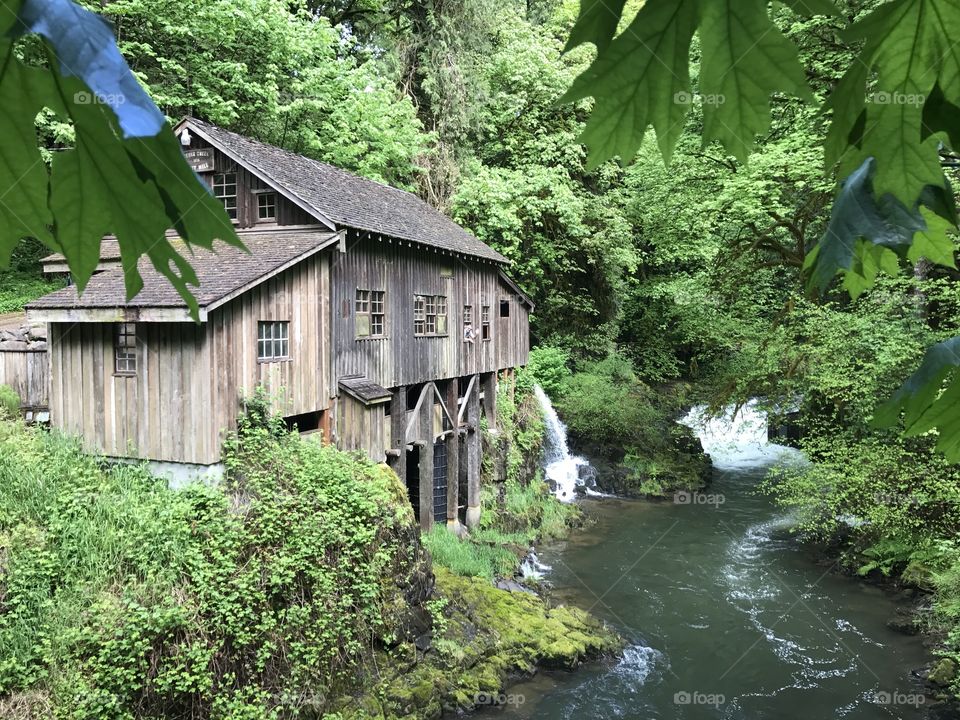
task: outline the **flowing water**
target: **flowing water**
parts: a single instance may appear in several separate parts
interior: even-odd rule
[[[564,543],[542,548],[536,562],[554,588],[555,599],[589,609],[615,626],[630,642],[621,661],[587,666],[574,673],[544,673],[510,689],[505,705],[490,711],[520,718],[580,719],[585,718],[703,718],[811,720],[923,717],[926,709],[910,672],[927,660],[919,639],[900,635],[885,627],[896,606],[880,589],[834,573],[813,563],[787,532],[791,520],[754,489],[773,462],[803,462],[795,451],[766,443],[765,419],[749,406],[736,417],[707,422],[699,431],[715,462],[714,483],[702,494],[658,503],[609,499],[587,501],[586,510],[596,523]]]

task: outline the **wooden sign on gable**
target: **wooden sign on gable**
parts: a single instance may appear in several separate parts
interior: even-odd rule
[[[191,168],[198,173],[213,172],[215,168],[214,159],[214,152],[213,148],[203,148],[201,149],[189,149],[184,151],[184,156]]]

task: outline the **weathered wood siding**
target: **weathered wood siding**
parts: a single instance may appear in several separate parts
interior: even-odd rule
[[[346,393],[342,393],[337,403],[337,424],[335,429],[338,449],[349,451],[359,450],[364,452],[368,457],[381,462],[389,445],[389,417],[385,408],[389,407],[389,403],[381,403],[368,406]]]
[[[333,253],[331,269],[333,332],[334,378],[362,374],[387,388],[499,370],[526,364],[529,347],[527,310],[499,278],[496,265],[459,259],[445,254],[385,240],[347,241],[347,253]],[[355,332],[354,301],[358,289],[385,290],[385,337],[357,340]],[[442,295],[447,297],[447,334],[443,336],[414,336],[414,295]],[[473,325],[479,334],[473,343],[463,342],[463,308],[468,305],[473,307]],[[481,307],[488,304],[491,312],[491,340],[485,341],[480,338]],[[501,298],[510,303],[510,316],[501,319],[499,309]],[[451,277],[442,276],[443,270],[449,270]]]
[[[81,435],[89,446],[109,456],[147,458],[154,460],[209,464],[219,460],[219,443],[209,419],[213,389],[210,380],[210,348],[205,327],[186,323],[137,323],[138,358],[136,375],[119,375],[114,372],[113,325],[108,323],[50,323],[48,339],[52,382],[50,400],[51,423],[66,432]]]
[[[10,386],[18,395],[23,408],[47,408],[49,400],[50,373],[46,350],[24,350],[22,351],[0,351],[0,384]]]
[[[234,428],[242,397],[251,395],[260,384],[275,398],[275,411],[285,416],[324,410],[331,406],[329,355],[329,253],[322,252],[300,263],[211,312],[208,321],[211,343],[213,405],[208,412],[213,414],[217,428]],[[289,321],[289,360],[261,362],[257,359],[258,325],[260,321]]]
[[[49,328],[51,424],[85,438],[89,446],[109,456],[146,458],[163,461],[208,464],[220,461],[223,429],[234,429],[241,398],[261,384],[279,400],[275,409],[285,416],[323,410],[330,406],[329,367],[326,348],[329,335],[328,262],[326,255],[313,257],[265,282],[211,313],[208,323],[137,323],[138,363],[134,376],[114,374],[113,325],[108,323],[51,323]],[[289,361],[257,362],[257,323],[261,320],[289,321]]]
[[[258,221],[256,193],[251,192],[253,188],[267,185],[263,182],[259,182],[255,175],[238,164],[232,159],[214,147],[214,173],[203,173],[199,176],[211,187],[215,173],[237,173],[237,227],[244,228],[255,226],[260,227],[268,227],[272,225],[294,225],[317,224],[317,220],[301,208],[277,192],[277,216],[275,221]],[[194,137],[189,149],[199,149],[212,147],[199,137]]]

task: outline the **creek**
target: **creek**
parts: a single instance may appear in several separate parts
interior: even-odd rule
[[[573,673],[542,673],[508,690],[507,703],[488,712],[519,718],[577,719],[590,718],[701,718],[809,720],[925,717],[927,710],[920,686],[910,673],[928,660],[919,638],[900,635],[886,626],[898,607],[881,588],[837,574],[834,568],[818,565],[789,532],[790,519],[755,488],[775,462],[805,462],[797,451],[767,443],[765,418],[750,405],[736,416],[703,422],[690,417],[714,461],[713,482],[703,493],[660,502],[589,498],[583,502],[591,523],[565,541],[541,547],[538,560],[555,600],[582,607],[610,622],[630,643],[620,661],[586,666]],[[566,492],[583,459],[571,461],[548,455],[547,466],[552,463],[554,479],[567,477]]]

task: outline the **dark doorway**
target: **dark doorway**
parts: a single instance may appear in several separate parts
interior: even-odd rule
[[[419,455],[420,451],[418,446],[414,446],[413,449],[407,450],[406,477],[406,486],[409,500],[413,508],[416,519],[419,523],[420,517],[419,486]]]
[[[440,523],[447,521],[447,450],[446,443],[442,440],[434,444],[433,481],[433,496],[434,522]]]

